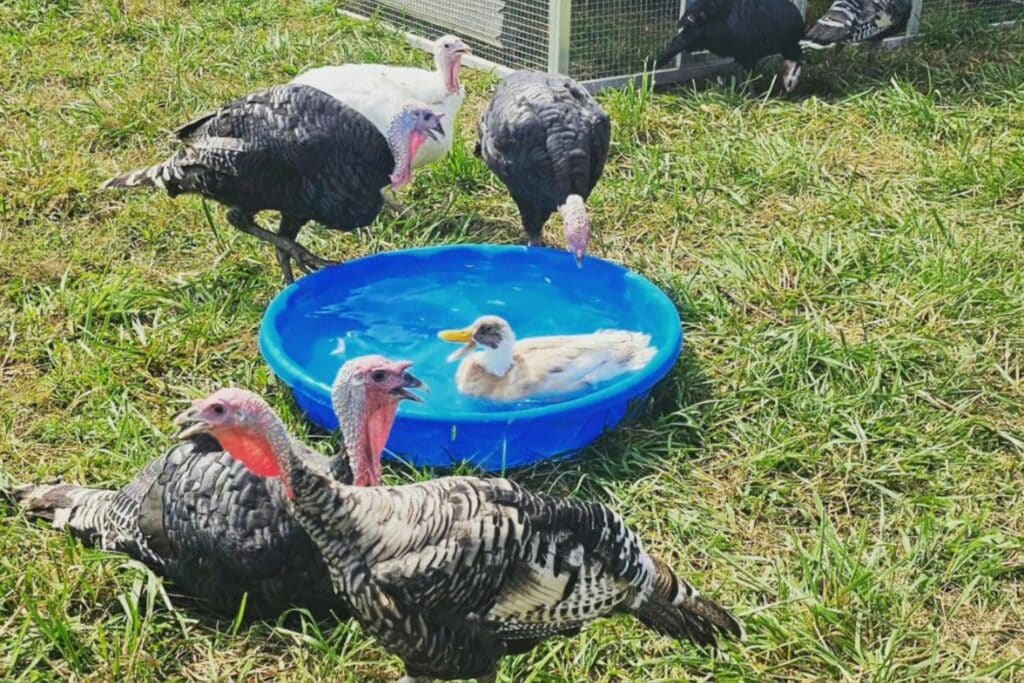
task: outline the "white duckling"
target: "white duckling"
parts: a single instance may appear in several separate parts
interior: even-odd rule
[[[465,344],[448,357],[449,363],[463,358],[456,373],[456,386],[462,394],[499,401],[515,401],[536,396],[577,392],[625,373],[640,370],[653,358],[658,349],[650,345],[650,335],[622,330],[600,330],[590,334],[534,337],[517,341],[509,323],[501,317],[490,315],[478,318],[471,326],[462,330],[448,330],[438,333],[442,340]],[[481,353],[470,353],[479,348]]]

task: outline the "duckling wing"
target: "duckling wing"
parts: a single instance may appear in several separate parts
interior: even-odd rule
[[[613,378],[623,373],[643,369],[655,354],[657,349],[650,345],[650,335],[635,332],[616,330],[604,330],[586,335],[580,335],[526,338],[516,344],[516,353],[528,369],[527,374],[536,388],[530,394],[554,394],[574,392]]]

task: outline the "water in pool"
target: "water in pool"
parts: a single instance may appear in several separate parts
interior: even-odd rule
[[[351,357],[373,353],[414,361],[413,373],[429,384],[431,391],[425,397],[433,407],[406,404],[403,413],[436,412],[436,406],[444,406],[444,412],[490,412],[568,400],[571,395],[533,399],[517,403],[497,403],[464,396],[456,390],[454,378],[458,363],[447,363],[445,358],[459,347],[436,338],[439,330],[465,327],[482,314],[497,314],[507,319],[519,338],[544,335],[589,333],[604,328],[644,331],[644,304],[630,300],[630,292],[620,279],[585,278],[586,268],[573,279],[573,286],[558,281],[560,271],[546,271],[542,263],[528,258],[525,248],[520,259],[478,260],[458,270],[425,258],[414,272],[374,272],[372,283],[362,286],[329,281],[329,285],[296,295],[276,322],[289,354],[317,380],[329,386],[339,366]]]

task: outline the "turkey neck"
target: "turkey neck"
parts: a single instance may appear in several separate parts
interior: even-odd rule
[[[380,486],[382,474],[381,456],[397,411],[397,403],[383,398],[373,401],[367,400],[364,387],[342,386],[333,391],[332,404],[342,432],[345,449],[353,475],[353,486]]]
[[[438,56],[435,61],[442,86],[446,94],[458,94],[462,91],[459,76],[461,66],[462,54],[457,54],[448,59]]]
[[[280,473],[270,473],[260,476],[271,476],[278,474],[282,485],[288,498],[293,500],[296,496],[294,485],[297,477],[303,470],[303,465],[298,460],[293,450],[292,440],[282,420],[272,410],[267,410],[260,416],[261,430],[264,438],[280,468]]]
[[[419,133],[409,133],[406,128],[403,116],[399,116],[389,126],[387,138],[394,160],[395,164],[391,178],[392,188],[399,189],[412,181],[412,162],[419,148],[424,141],[424,136]]]

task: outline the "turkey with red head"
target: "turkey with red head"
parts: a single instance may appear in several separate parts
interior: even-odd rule
[[[648,554],[637,536],[615,512],[600,504],[532,494],[509,480],[453,476],[399,487],[351,487],[305,464],[281,420],[257,395],[229,388],[198,401],[180,418],[195,433],[240,432],[273,458],[273,465],[238,454],[249,466],[280,481],[290,501],[289,510],[320,548],[338,592],[345,595],[353,617],[406,664],[406,682],[461,678],[494,681],[499,660],[506,654],[525,652],[550,635],[574,633],[594,619],[617,612],[628,612],[657,632],[711,646],[718,632],[740,636],[741,626],[726,610],[701,594],[658,559]]]
[[[88,545],[126,554],[172,582],[176,589],[197,599],[209,610],[229,617],[236,614],[246,594],[246,617],[274,617],[290,607],[344,613],[343,603],[336,595],[319,551],[304,530],[288,514],[280,483],[263,478],[276,464],[261,440],[251,440],[244,429],[222,431],[216,437],[186,428],[178,435],[182,442],[146,465],[134,480],[119,490],[92,489],[68,484],[25,486],[14,493],[29,518],[49,520],[57,528],[66,528]],[[293,440],[291,445],[296,458],[324,478],[364,487],[381,483],[380,456],[389,435],[400,400],[417,398],[409,390],[424,385],[409,373],[410,362],[394,362],[378,355],[349,360],[340,370],[332,390],[332,402],[343,431],[345,451],[329,459]]]

